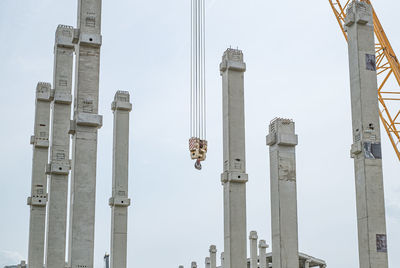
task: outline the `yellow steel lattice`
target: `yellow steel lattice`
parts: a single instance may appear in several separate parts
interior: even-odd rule
[[[375,44],[378,81],[378,96],[380,107],[380,117],[398,158],[400,161],[400,133],[398,129],[400,125],[400,110],[398,110],[398,106],[400,99],[400,64],[383,28],[373,7],[373,17],[376,45]],[[345,4],[342,4],[340,0],[328,0],[330,4],[346,40],[347,42],[347,34],[344,27],[344,23],[346,15],[346,9],[352,0],[341,1]],[[387,82],[392,77],[396,78],[397,83],[395,88],[390,87]],[[372,7],[370,0],[359,0],[370,4]]]

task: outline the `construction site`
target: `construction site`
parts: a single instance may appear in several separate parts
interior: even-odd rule
[[[325,0],[315,5],[308,16],[298,14],[302,4],[295,1],[269,4],[197,0],[178,1],[170,4],[153,0],[151,4],[137,3],[131,15],[128,2],[116,7],[101,0],[78,0],[75,5],[55,3],[41,4],[32,9],[32,26],[40,32],[33,43],[42,48],[27,50],[31,43],[16,41],[17,47],[26,52],[14,60],[23,67],[4,68],[7,86],[25,87],[17,117],[3,122],[11,129],[4,132],[4,178],[14,175],[12,184],[3,179],[4,200],[0,199],[5,222],[1,232],[0,268],[130,268],[141,267],[216,268],[324,268],[329,267],[396,268],[400,260],[400,200],[400,63],[396,55],[400,45],[400,33],[394,24],[398,20],[389,4],[367,0]],[[21,35],[29,38],[30,24],[15,24]],[[19,105],[10,94],[2,109]],[[30,73],[29,79],[13,78],[15,71]],[[31,150],[25,145],[19,145],[29,130]],[[71,17],[77,20],[75,25],[63,25]],[[182,5],[171,15],[175,5]]]

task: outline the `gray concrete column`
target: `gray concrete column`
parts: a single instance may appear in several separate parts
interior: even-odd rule
[[[75,88],[74,101],[74,117],[71,127],[71,134],[73,134],[72,155],[71,198],[69,242],[69,256],[68,258],[71,268],[93,268],[94,248],[94,237],[96,182],[97,144],[98,130],[102,125],[102,116],[98,115],[99,85],[100,52],[101,42],[101,0],[78,0],[78,30],[74,36],[77,43],[76,48]]]
[[[206,257],[205,260],[205,268],[211,268],[211,264],[210,257]]]
[[[180,265],[179,268],[184,268],[184,266],[182,265]]]
[[[267,137],[267,143],[270,147],[270,171],[271,193],[271,205],[272,237],[272,259],[274,268],[290,268],[299,267],[298,244],[297,204],[295,147],[299,141],[295,133],[295,123],[291,120],[278,118],[272,121],[269,128],[269,134]]]
[[[217,249],[215,245],[211,245],[209,249],[210,257],[210,267],[212,268],[216,268],[216,257]]]
[[[36,90],[35,123],[34,121],[34,134],[31,138],[30,142],[33,146],[32,174],[31,195],[26,202],[30,207],[29,237],[28,248],[28,263],[30,268],[43,268],[44,262],[44,251],[45,229],[47,194],[47,177],[45,172],[45,168],[48,160],[49,136],[50,115],[51,85],[48,83],[38,83]]]
[[[257,246],[258,236],[256,231],[251,231],[249,236],[250,252],[250,268],[258,268],[258,261],[257,250]]]
[[[221,268],[226,268],[225,263],[225,254],[226,253],[222,252],[220,257],[221,261]]]
[[[197,268],[197,263],[196,262],[192,262],[191,264],[191,268]]]
[[[73,43],[74,29],[69,26],[59,25],[56,31],[55,39],[54,60],[54,96],[52,104],[51,143],[50,156],[50,162],[46,169],[49,179],[49,199],[47,220],[46,261],[46,267],[53,268],[65,268],[66,248],[67,205],[68,201],[68,180],[70,169],[70,138],[69,134],[72,97],[71,91],[72,87],[73,57],[74,47]]]
[[[244,104],[244,74],[246,66],[243,60],[243,55],[242,51],[234,49],[227,49],[224,54],[220,66],[220,71],[223,83],[223,168],[223,172],[221,178],[224,190],[224,238],[225,268],[242,268],[246,266],[247,260],[246,225],[246,183],[248,179],[246,172],[245,143],[245,127]]]
[[[359,259],[361,268],[388,268],[387,243],[384,192],[382,166],[381,139],[377,93],[377,78],[375,53],[374,30],[371,6],[364,2],[351,2],[347,11],[346,26],[348,37],[348,45],[350,68],[353,139],[351,154],[354,159],[356,190],[357,218],[358,225]]]
[[[310,266],[311,260],[307,259],[306,261],[305,259],[304,268],[310,268]]]
[[[129,158],[129,114],[132,109],[129,92],[122,91],[118,91],[115,95],[112,107],[114,118],[113,143],[112,196],[109,201],[112,210],[111,221],[111,268],[127,268],[127,242],[128,208],[131,201],[128,196],[128,180]]]
[[[267,265],[267,261],[266,250],[268,247],[268,246],[265,240],[260,240],[259,243],[259,267],[262,268],[270,268]]]

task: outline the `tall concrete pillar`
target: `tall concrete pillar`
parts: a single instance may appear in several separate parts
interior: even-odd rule
[[[251,231],[249,236],[250,252],[250,268],[258,268],[258,261],[257,246],[258,236],[256,231]]]
[[[346,26],[348,37],[348,45],[350,68],[351,94],[352,113],[353,143],[351,150],[351,154],[354,159],[355,174],[359,251],[360,268],[383,268],[388,267],[387,245],[383,178],[382,167],[381,144],[379,113],[377,91],[377,78],[375,56],[374,30],[371,6],[364,2],[352,2],[347,11]]]
[[[271,194],[272,247],[273,268],[299,268],[298,244],[297,203],[295,147],[298,143],[298,139],[295,133],[295,123],[291,120],[278,118],[272,121],[269,127],[269,134],[267,137],[267,143],[270,147],[270,172]]]
[[[95,205],[96,187],[97,140],[98,134],[98,130],[102,125],[102,116],[98,115],[99,83],[100,52],[101,42],[101,0],[78,0],[78,27],[75,37],[77,43],[76,48],[75,88],[74,97],[74,117],[71,127],[71,134],[73,134],[72,155],[71,196],[69,254],[69,263],[72,268],[93,268],[94,246]]]
[[[52,104],[51,143],[50,156],[50,162],[46,169],[49,179],[49,199],[47,220],[46,261],[46,267],[53,268],[65,268],[67,211],[68,191],[68,178],[70,170],[70,159],[69,155],[70,147],[70,139],[69,134],[72,97],[71,91],[72,87],[73,58],[74,46],[72,42],[74,33],[73,27],[61,25],[56,29],[56,34],[54,54],[54,96]]]
[[[112,210],[111,221],[111,268],[127,268],[127,236],[128,214],[128,207],[131,201],[128,196],[128,181],[129,159],[129,114],[132,109],[129,92],[122,91],[118,91],[115,95],[112,107],[114,118],[113,143],[112,196],[109,201]]]
[[[226,268],[225,263],[225,255],[223,251],[220,256],[221,262],[221,268]]]
[[[211,264],[210,257],[206,257],[205,260],[205,268],[211,268]]]
[[[31,195],[26,202],[30,207],[29,239],[28,254],[28,263],[30,268],[43,268],[44,260],[45,221],[46,217],[47,189],[47,177],[45,171],[48,158],[49,138],[50,112],[51,90],[51,85],[48,83],[38,83],[36,90],[36,104],[35,111],[34,134],[31,138],[30,142],[33,146],[32,174]]]
[[[305,260],[304,264],[304,268],[310,268],[310,266],[311,260],[307,259],[308,260]]]
[[[220,66],[220,71],[223,83],[223,171],[221,178],[224,191],[224,238],[225,268],[241,268],[245,267],[247,262],[246,219],[246,183],[248,179],[246,172],[245,141],[244,96],[244,73],[246,69],[246,65],[243,60],[243,55],[242,51],[234,49],[227,49],[224,54]]]
[[[210,267],[212,268],[216,268],[216,257],[217,249],[215,245],[211,245],[209,249],[210,257]]]
[[[266,252],[266,248],[267,250],[268,246],[265,240],[260,240],[259,243],[259,267],[262,268],[270,268],[267,265]]]

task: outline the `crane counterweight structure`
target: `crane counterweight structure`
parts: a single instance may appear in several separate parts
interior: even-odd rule
[[[375,36],[375,47],[376,67],[378,79],[378,89],[379,112],[381,121],[387,133],[391,143],[399,160],[400,160],[400,111],[399,106],[400,102],[400,64],[376,13],[372,5],[370,0],[360,0],[360,2],[364,2],[372,6],[372,11]],[[330,4],[346,40],[348,40],[345,24],[346,14],[346,10],[349,6],[352,0],[329,0]],[[394,78],[396,80],[390,85],[389,80]]]
[[[205,91],[206,86],[205,85],[205,0],[191,0],[191,91],[190,120],[190,130],[189,149],[191,157],[195,161],[195,168],[201,171],[201,161],[205,161],[207,151],[208,143],[206,139],[206,112],[205,108],[206,104]]]

